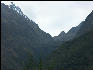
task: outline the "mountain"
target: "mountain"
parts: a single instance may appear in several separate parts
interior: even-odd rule
[[[26,15],[24,15],[20,8],[14,4],[13,3],[9,6],[2,3],[1,4],[1,66],[2,70],[23,70],[25,66],[27,66],[31,60],[33,62],[32,64],[36,63],[39,59],[40,55],[42,56],[41,58],[43,59],[51,52],[55,49],[56,45],[53,43],[55,43],[53,39],[50,34],[47,33],[40,29],[38,25],[33,21],[29,19]]]
[[[47,66],[48,70],[93,70],[93,46],[92,41],[93,43],[93,36],[92,38],[93,34],[93,30],[91,30],[91,31],[81,36],[80,37],[69,42],[64,43],[64,44],[49,56],[47,63],[48,67]]]
[[[53,39],[56,41],[61,41],[61,43],[64,42],[74,39],[74,38],[76,35],[81,26],[83,22],[81,22],[78,26],[74,27],[72,27],[66,34],[63,30],[58,36],[54,36]]]
[[[51,53],[46,61],[45,65],[44,63],[44,68],[47,70],[93,70],[93,43],[92,45],[93,39],[93,19],[92,21],[93,17],[93,10],[87,17],[83,23],[82,21],[82,25],[81,25],[79,30],[78,30],[76,35],[74,39],[71,40],[64,43],[59,47],[52,53]]]
[[[93,43],[92,45],[93,39],[93,18],[93,11],[88,15],[86,19],[77,26],[72,28],[66,33],[63,30],[58,36],[54,37],[51,37],[51,35],[45,32],[39,28],[38,24],[37,24],[32,20],[31,20],[25,15],[23,13],[19,7],[12,3],[11,4],[10,6],[1,3],[1,70],[38,70],[93,70]],[[46,57],[49,55],[50,55],[47,60]]]
[[[63,30],[58,36],[54,36],[53,39],[56,41],[64,41],[64,38],[66,34]]]
[[[93,30],[93,9],[92,11],[86,18],[84,22],[82,22],[82,24],[78,32],[77,33],[77,37],[91,30],[92,28]]]
[[[93,10],[87,17],[84,22],[83,20],[78,26],[74,27],[72,27],[66,34],[63,30],[58,36],[54,36],[53,38],[55,41],[59,41],[63,42],[71,40],[75,38],[77,34],[77,37],[92,29],[93,27],[93,19],[92,21],[93,17]]]

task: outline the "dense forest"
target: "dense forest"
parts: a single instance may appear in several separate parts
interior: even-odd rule
[[[93,70],[93,10],[85,19],[85,21],[82,21],[78,26],[74,27],[72,27],[66,34],[63,30],[58,36],[53,37],[48,33],[45,32],[39,28],[38,24],[36,24],[33,20],[29,19],[26,15],[25,16],[21,9],[12,2],[11,1],[11,5],[6,5],[3,3],[1,3],[1,70]]]

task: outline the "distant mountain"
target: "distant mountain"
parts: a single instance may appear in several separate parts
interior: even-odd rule
[[[14,4],[13,3],[9,6],[2,3],[1,4],[1,66],[2,70],[23,70],[26,65],[29,64],[30,61],[35,61],[32,64],[38,61],[38,60],[41,54],[42,58],[43,58],[47,56],[52,50],[54,50],[56,46],[55,47],[54,41],[50,34],[47,33],[40,29],[36,23],[28,18],[26,15],[24,15],[20,8]]]
[[[74,39],[74,38],[76,35],[81,26],[83,22],[81,22],[78,26],[74,27],[72,27],[66,34],[63,30],[58,36],[54,36],[53,38],[55,41],[59,41],[63,42],[68,41]]]
[[[72,27],[66,34],[63,30],[58,36],[54,36],[53,39],[56,41],[61,41],[62,42],[71,40],[75,38],[77,34],[77,37],[81,35],[90,30],[91,30],[92,27],[93,29],[93,19],[92,21],[93,17],[93,10],[87,17],[84,22],[83,20],[78,26],[74,27]]]
[[[64,43],[59,47],[51,54],[47,60],[45,66],[44,64],[44,69],[53,70],[93,70],[93,19],[92,21],[93,17],[93,10],[87,17],[83,23],[82,21],[82,24],[76,34],[74,39],[68,41]],[[74,31],[72,30],[71,30],[72,32]]]
[[[60,40],[58,41],[64,41],[66,33],[63,31],[57,36],[55,36],[52,38],[56,41]]]

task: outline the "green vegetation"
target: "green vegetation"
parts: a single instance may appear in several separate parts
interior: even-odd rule
[[[39,63],[38,70],[44,70],[42,69],[43,65],[42,67],[43,63],[42,65],[42,60],[40,56],[40,62]]]
[[[26,64],[28,65],[25,65],[24,70],[29,70],[30,69],[35,70],[35,62],[34,62],[32,57],[27,61],[30,61]]]
[[[93,36],[92,38],[93,34],[93,28],[92,30],[85,34],[71,41],[65,43],[54,52],[50,55],[47,62],[49,63],[47,63],[48,67],[46,68],[52,68],[50,69],[48,70],[63,70],[61,69],[66,70],[89,70],[93,69],[92,65],[93,67]]]
[[[73,28],[67,33],[66,38],[69,40],[63,41],[57,41],[55,42],[53,38],[47,33],[41,30],[36,23],[31,20],[25,15],[23,13],[19,7],[12,3],[11,4],[10,6],[3,4],[1,4],[1,70],[93,70],[93,19],[93,10],[91,13],[83,23],[82,21],[82,24],[79,29],[78,28]],[[45,57],[49,54],[48,59],[45,60]],[[65,35],[64,31],[62,34],[63,35],[64,34]],[[61,39],[61,34],[60,37]],[[62,43],[61,45],[59,44]],[[64,40],[63,38],[62,40]]]

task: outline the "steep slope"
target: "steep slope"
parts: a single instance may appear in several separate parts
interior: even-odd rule
[[[27,59],[28,61],[31,57],[32,59],[32,53],[34,53],[30,50],[33,48],[30,47],[33,42],[33,40],[31,43],[30,39],[34,40],[33,39],[34,34],[35,35],[36,35],[33,29],[27,25],[25,24],[28,23],[27,19],[26,19],[20,15],[18,14],[20,13],[18,13],[12,9],[9,9],[9,7],[7,5],[1,4],[1,66],[2,70],[20,70],[24,68],[28,63]],[[32,36],[28,35],[31,34]],[[25,27],[26,26],[28,27]],[[31,30],[33,31],[30,31]]]
[[[78,38],[75,39],[69,42],[64,43],[60,48],[56,49],[56,51],[52,53],[48,59],[47,63],[48,67],[47,66],[48,70],[93,70],[93,43],[92,45],[93,39],[93,28],[92,30],[86,33]]]
[[[93,41],[93,24],[92,26],[93,22],[92,23],[93,19],[92,21],[93,17],[93,16],[90,15],[93,15],[93,13],[91,14],[90,14],[82,24],[80,28],[77,33],[77,34],[74,39],[67,42],[66,42],[60,46],[60,47],[56,49],[57,50],[53,52],[49,57],[46,62],[47,64],[43,66],[47,66],[45,68],[49,70],[93,70],[93,43],[92,45]]]
[[[29,62],[29,61],[32,57],[33,55],[34,61],[38,60],[38,59],[41,54],[42,58],[43,58],[49,54],[47,53],[50,53],[54,48],[55,50],[54,42],[51,36],[47,33],[41,30],[36,23],[31,20],[25,15],[23,13],[20,8],[14,5],[13,3],[9,6],[2,3],[1,6],[1,60],[2,70],[23,70],[23,69]],[[46,45],[47,44],[49,45]]]
[[[91,30],[92,28],[93,30],[93,9],[92,11],[86,18],[84,22],[82,22],[82,24],[80,28],[77,33],[76,37],[77,37]]]

